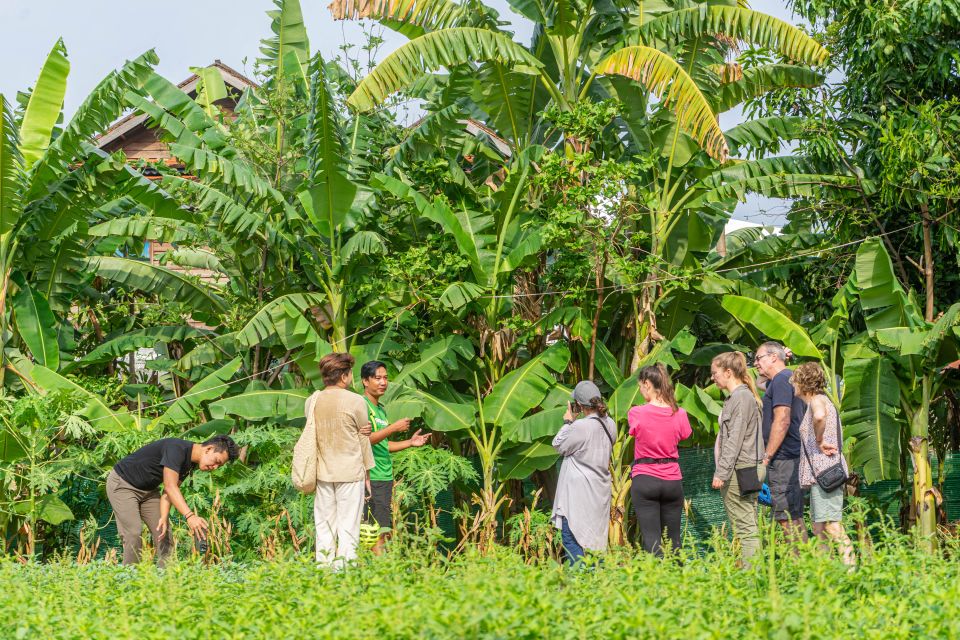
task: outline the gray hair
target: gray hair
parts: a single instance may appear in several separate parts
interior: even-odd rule
[[[767,353],[773,354],[779,360],[786,364],[787,356],[784,346],[777,342],[773,341],[768,341],[759,346],[764,349],[765,349]]]

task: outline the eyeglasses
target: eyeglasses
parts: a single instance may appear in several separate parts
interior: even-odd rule
[[[772,354],[768,352],[766,353],[756,355],[753,361],[754,365],[759,364],[762,358],[774,354]]]

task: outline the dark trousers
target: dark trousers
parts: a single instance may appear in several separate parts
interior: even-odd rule
[[[641,532],[643,549],[659,557],[663,556],[661,542],[664,530],[674,550],[680,548],[681,536],[681,517],[683,509],[684,497],[681,480],[664,480],[640,473],[632,479],[631,490],[631,498]]]
[[[578,542],[569,526],[567,519],[563,516],[561,524],[561,538],[563,547],[566,554],[568,563],[572,566],[577,564],[577,562],[583,558],[585,553],[583,548]]]

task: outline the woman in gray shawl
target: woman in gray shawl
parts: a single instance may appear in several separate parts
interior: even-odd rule
[[[553,440],[552,445],[563,458],[552,513],[552,523],[560,530],[564,549],[571,565],[577,563],[584,555],[585,550],[604,551],[607,546],[611,499],[612,480],[609,467],[613,444],[617,437],[616,423],[607,415],[607,409],[597,386],[592,381],[581,381],[576,385],[564,419],[564,425]]]

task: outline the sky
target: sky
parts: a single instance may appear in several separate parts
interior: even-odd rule
[[[270,21],[265,12],[274,8],[271,0],[165,0],[160,3],[138,3],[127,0],[0,0],[0,60],[5,61],[0,76],[0,92],[12,104],[18,91],[32,86],[46,57],[58,37],[63,37],[71,65],[64,108],[69,115],[106,74],[153,47],[160,57],[158,72],[176,83],[190,76],[190,67],[209,65],[216,59],[251,76],[260,40],[270,35]],[[358,23],[333,21],[326,7],[328,0],[301,0],[312,51],[319,51],[326,57],[334,57],[344,43],[359,44],[365,41]],[[786,208],[782,201],[754,198],[739,207],[735,216],[753,222],[782,225]],[[487,0],[501,13],[501,18],[513,22],[517,38],[526,43],[532,29],[509,9],[506,0]],[[795,23],[784,0],[751,0],[752,8]],[[379,57],[386,55],[405,41],[403,37],[386,30]],[[728,114],[720,120],[724,129],[737,123],[740,114]]]

